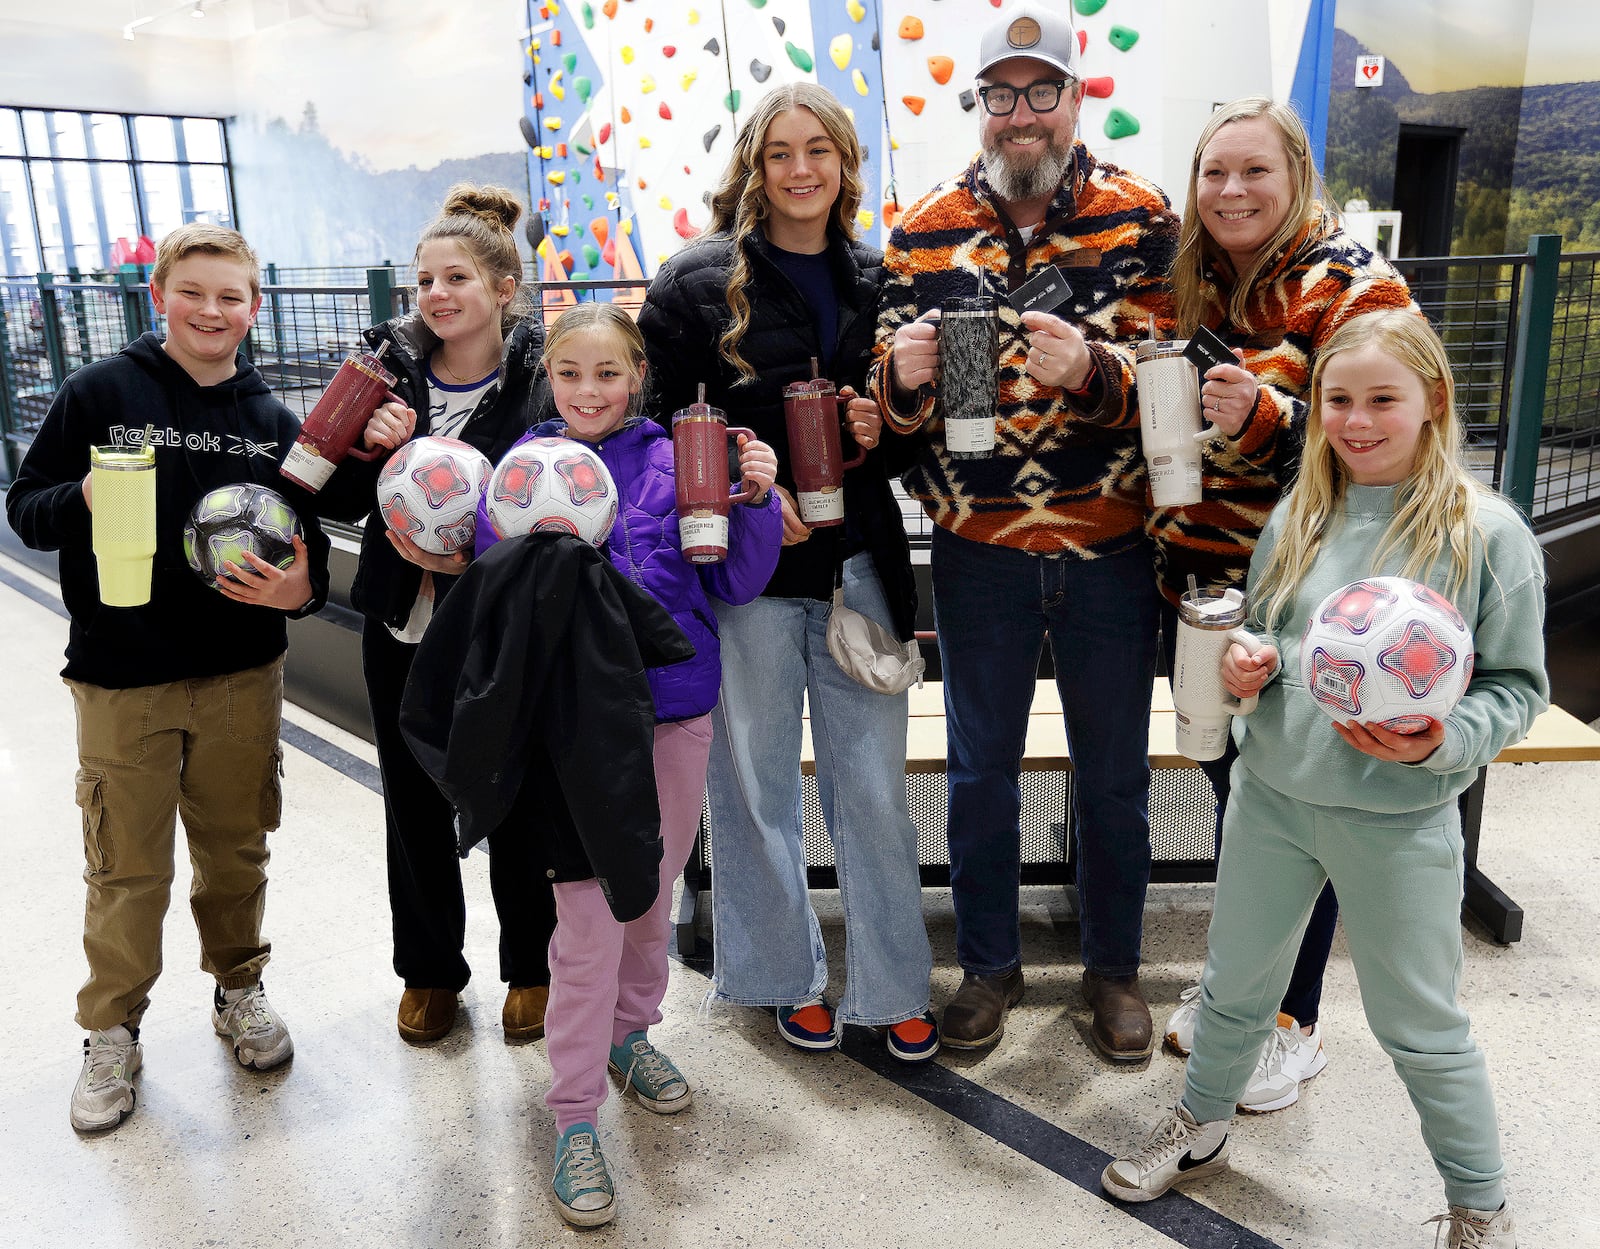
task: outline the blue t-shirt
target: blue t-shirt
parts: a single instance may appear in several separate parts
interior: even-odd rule
[[[838,329],[838,298],[835,290],[830,256],[826,250],[816,254],[804,254],[787,251],[768,242],[772,259],[798,289],[810,309],[822,350],[822,357],[819,362],[825,376],[836,346]]]

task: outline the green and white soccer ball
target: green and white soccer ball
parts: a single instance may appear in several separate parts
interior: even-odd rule
[[[283,497],[271,489],[251,482],[220,487],[205,494],[195,505],[184,528],[184,550],[188,564],[206,584],[215,588],[222,579],[238,581],[222,570],[226,561],[246,570],[252,566],[243,558],[246,550],[279,569],[287,569],[294,561],[293,537],[303,537],[303,528],[296,514]]]

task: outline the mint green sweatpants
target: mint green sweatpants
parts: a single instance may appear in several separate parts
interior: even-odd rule
[[[1405,1084],[1451,1204],[1494,1210],[1505,1200],[1495,1108],[1484,1059],[1470,1035],[1470,1020],[1457,998],[1463,967],[1460,918],[1463,878],[1463,846],[1456,803],[1400,816],[1312,806],[1285,796],[1258,779],[1241,761],[1233,768],[1199,1016],[1182,1101],[1200,1123],[1230,1119],[1271,1030],[1313,905],[1326,880],[1333,880],[1369,1026]]]

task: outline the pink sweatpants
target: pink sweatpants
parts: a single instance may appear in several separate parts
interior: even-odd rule
[[[663,843],[658,899],[645,915],[624,925],[616,921],[595,879],[555,884],[557,923],[549,948],[550,994],[546,1019],[546,1044],[553,1075],[546,1103],[555,1113],[557,1135],[577,1122],[593,1122],[608,1092],[606,1071],[611,1046],[659,1021],[669,973],[667,949],[674,884],[692,849],[699,826],[712,730],[709,714],[686,721],[656,725],[653,752]]]

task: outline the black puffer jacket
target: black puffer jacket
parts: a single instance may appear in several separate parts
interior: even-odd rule
[[[744,242],[751,256],[750,323],[739,350],[758,375],[745,383],[717,346],[731,318],[725,294],[735,243],[725,234],[699,239],[662,264],[637,320],[648,346],[653,407],[666,427],[672,413],[696,401],[697,383],[705,382],[708,402],[726,411],[730,424],[750,427],[779,457],[777,484],[794,491],[782,400],[785,385],[812,377],[810,357],[822,357],[815,324],[801,292],[777,266],[758,231]],[[846,525],[816,529],[807,541],[782,548],[777,569],[764,593],[769,596],[829,600],[852,532],[871,554],[902,641],[914,632],[916,597],[908,543],[899,509],[891,492],[885,458],[893,449],[873,448],[862,465],[845,473]],[[837,341],[832,354],[831,381],[863,392],[874,341],[883,256],[877,249],[830,234],[830,253],[839,301]]]
[[[506,339],[499,382],[487,391],[458,437],[481,450],[494,465],[526,431],[554,414],[548,383],[540,367],[545,335],[539,321],[518,322]],[[384,522],[374,505],[377,477],[388,456],[367,464],[349,456],[336,471],[341,495],[354,494],[363,501],[352,519],[367,515],[359,564],[351,589],[352,605],[368,617],[396,628],[404,627],[420,586],[422,569],[399,557],[384,535]],[[383,360],[398,379],[395,390],[419,415],[414,437],[429,435],[426,363],[438,340],[415,313],[369,328],[364,336],[370,346],[389,345]],[[434,574],[436,601],[441,601],[456,578]],[[350,477],[361,482],[353,490]]]

